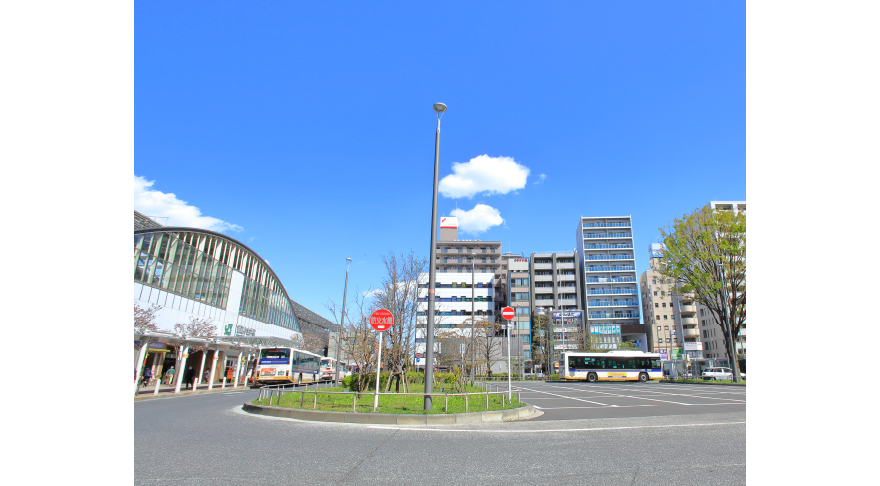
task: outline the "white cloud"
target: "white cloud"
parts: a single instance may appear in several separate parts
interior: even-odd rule
[[[439,183],[439,190],[445,197],[454,198],[471,197],[481,193],[488,195],[499,194],[505,194],[525,187],[530,169],[514,161],[513,157],[491,157],[487,155],[480,155],[465,163],[453,163],[452,167],[453,173],[442,178]]]
[[[504,221],[498,210],[490,206],[483,204],[477,204],[472,210],[466,211],[458,208],[451,211],[451,215],[458,218],[459,227],[462,231],[472,233],[480,233],[484,232],[491,227],[502,224]]]
[[[533,184],[539,184],[543,182],[547,178],[546,174],[543,174],[543,173],[538,176],[538,180]]]
[[[174,193],[166,193],[150,188],[156,181],[148,181],[142,177],[134,175],[134,209],[148,216],[156,216],[167,217],[167,226],[182,226],[200,228],[219,232],[228,231],[243,231],[241,226],[223,221],[217,218],[202,215],[199,209],[178,198]],[[158,220],[164,224],[164,220]]]

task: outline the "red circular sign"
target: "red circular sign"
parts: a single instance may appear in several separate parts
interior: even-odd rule
[[[393,317],[390,311],[384,309],[380,309],[373,312],[370,317],[370,325],[377,331],[381,332],[388,329],[392,326],[393,322]]]
[[[515,312],[513,308],[511,307],[504,307],[502,310],[502,317],[507,320],[511,320],[514,318]]]

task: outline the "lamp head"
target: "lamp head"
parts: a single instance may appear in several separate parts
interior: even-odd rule
[[[433,105],[433,109],[439,114],[441,114],[447,110],[447,106],[443,103],[436,103]]]
[[[353,260],[350,258],[346,258],[346,262],[347,261],[349,262]]]

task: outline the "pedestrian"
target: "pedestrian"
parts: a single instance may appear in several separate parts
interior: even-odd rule
[[[146,387],[148,386],[152,375],[152,371],[150,367],[145,367],[143,374],[143,386]]]
[[[167,384],[172,384],[175,370],[173,364],[167,371],[165,374],[165,380]]]
[[[192,366],[189,366],[184,375],[184,380],[186,384],[186,388],[188,389],[191,387],[195,373],[195,372]]]
[[[210,372],[209,369],[205,369],[204,374],[204,379],[207,384],[208,381],[210,376]]]

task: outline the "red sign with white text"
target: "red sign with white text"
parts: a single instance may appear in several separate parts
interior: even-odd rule
[[[372,313],[370,317],[370,325],[377,331],[381,332],[390,328],[393,324],[393,317],[390,311],[383,309],[379,309]]]

